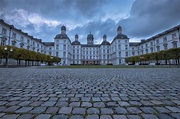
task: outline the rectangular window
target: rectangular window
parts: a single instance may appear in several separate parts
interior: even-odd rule
[[[177,41],[174,41],[173,44],[173,48],[177,48]]]
[[[159,44],[159,39],[157,39],[156,42],[156,44]]]
[[[60,53],[56,52],[56,55],[58,58],[58,54]]]
[[[175,33],[173,34],[172,35],[172,39],[176,39],[177,38]]]
[[[160,46],[155,47],[157,48],[157,52],[161,51],[160,50]]]
[[[128,52],[126,52],[126,57],[128,57]]]
[[[66,45],[64,43],[63,48],[65,51],[66,49]]]
[[[148,46],[148,44],[146,44],[146,49]]]
[[[63,57],[66,57],[66,52],[63,52]]]
[[[163,40],[163,42],[167,42],[167,37],[164,37]]]
[[[153,42],[151,42],[151,47],[153,44]]]
[[[16,40],[16,34],[14,32],[12,35],[13,40]]]
[[[151,47],[151,53],[153,53],[153,47]]]
[[[6,36],[7,32],[7,30],[3,28],[2,30],[2,34]]]
[[[22,42],[24,42],[24,38],[22,36],[20,40]]]
[[[59,45],[56,45],[56,50],[59,50]]]
[[[28,45],[30,42],[30,40],[28,38],[27,41]]]

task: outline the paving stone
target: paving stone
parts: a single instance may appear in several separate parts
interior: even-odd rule
[[[101,114],[113,114],[113,110],[110,108],[101,108]]]
[[[92,107],[92,104],[89,102],[82,102],[81,107]]]
[[[32,102],[28,101],[24,101],[18,104],[20,106],[27,106]]]
[[[62,107],[59,111],[60,114],[70,114],[72,110],[72,107]]]
[[[109,115],[102,115],[101,114],[100,119],[111,119],[113,118]]]
[[[86,116],[86,119],[99,119],[99,116],[97,115],[90,115]]]
[[[141,119],[141,117],[137,115],[127,115],[128,119]]]
[[[90,101],[91,98],[89,97],[82,97],[81,100],[84,101]]]
[[[100,112],[98,108],[90,108],[87,110],[87,114],[99,114]]]
[[[51,115],[49,114],[41,114],[36,117],[34,118],[37,119],[50,119]]]
[[[105,107],[105,106],[104,102],[95,102],[94,104],[93,102],[93,107]]]
[[[74,108],[72,112],[72,114],[80,114],[84,115],[86,110],[85,108]]]
[[[30,104],[28,105],[33,106],[39,106],[44,102],[40,101],[35,101]]]
[[[124,115],[113,115],[113,119],[126,119],[128,118]]]
[[[49,114],[51,118],[57,118],[57,116],[63,116],[60,118],[75,118],[76,116],[80,116],[80,118],[87,118],[87,116],[96,115],[100,118],[104,117],[115,118],[115,115],[130,118],[144,118],[145,115],[152,118],[156,116],[159,118],[178,118],[180,111],[180,104],[178,92],[180,83],[179,68],[135,68],[107,68],[97,69],[93,68],[73,69],[69,68],[67,69],[47,68],[28,67],[24,68],[0,68],[1,75],[0,78],[0,99],[0,118],[6,117],[10,119],[12,114],[21,118],[21,116],[30,114],[34,118],[38,117],[38,114]],[[75,108],[83,108],[83,114],[72,114],[74,109]],[[102,111],[102,108],[109,108],[111,111]],[[37,113],[34,112],[36,109]]]
[[[81,115],[73,115],[68,119],[83,119],[85,118]]]
[[[109,102],[107,103],[106,103],[108,107],[115,107],[119,105],[115,102]]]
[[[51,118],[54,119],[68,119],[68,116],[66,115],[55,115]]]
[[[131,105],[127,102],[121,101],[118,102],[120,106],[125,106],[123,107],[129,106]]]
[[[69,105],[68,102],[57,102],[56,105],[58,107],[65,107],[63,106],[67,107]]]
[[[23,107],[19,109],[15,112],[19,113],[23,113],[28,112],[34,108],[32,107]]]
[[[35,115],[29,114],[24,114],[20,116],[19,115],[18,119],[30,119]]]
[[[102,100],[98,97],[92,97],[92,101],[100,101]]]
[[[71,102],[69,105],[69,106],[74,107],[79,107],[80,106],[80,102]]]
[[[141,113],[143,111],[140,110],[136,107],[128,107],[127,109],[130,113],[137,114]]]
[[[5,109],[4,112],[13,112],[20,108],[20,106],[10,106],[10,107]]]
[[[180,119],[180,113],[172,113],[171,116],[177,119]]]
[[[137,101],[136,101],[129,101],[130,105],[139,106],[143,105],[139,102]]]
[[[46,101],[46,102],[41,105],[43,106],[54,106],[56,102],[54,101]]]
[[[152,114],[157,112],[151,107],[141,107],[140,109],[145,113],[151,113]]]
[[[114,101],[119,101],[122,100],[118,97],[112,97],[110,98]]]
[[[158,117],[160,119],[173,119],[173,117],[172,117],[167,114],[159,114]]]
[[[166,106],[166,108],[173,112],[179,112],[180,114],[180,109],[176,107],[168,106]]]
[[[81,100],[79,99],[81,98],[75,97],[74,97],[70,99],[71,102],[75,102],[76,100],[76,102]]]
[[[151,102],[156,105],[161,105],[164,104],[160,101],[156,100],[152,100]]]
[[[167,109],[168,108],[162,107],[153,107],[160,113],[169,113],[171,111]]]
[[[49,113],[54,114],[58,112],[59,108],[57,107],[49,107],[46,111],[46,113]]]
[[[6,114],[4,113],[0,113],[0,117],[1,117]]]
[[[16,118],[20,115],[18,114],[6,114],[8,115],[4,115],[1,119],[18,119]]]
[[[29,112],[38,114],[42,113],[46,111],[45,110],[48,108],[46,107],[35,107],[34,109]]]
[[[126,114],[127,112],[127,110],[126,109],[121,107],[116,107],[118,108],[115,108],[116,113],[119,114]]]
[[[145,119],[157,119],[159,118],[155,115],[151,114],[142,114],[142,117]]]

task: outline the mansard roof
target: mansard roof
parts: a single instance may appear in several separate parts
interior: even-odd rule
[[[65,34],[57,34],[54,39],[69,39],[69,37]]]
[[[139,42],[131,42],[130,41],[129,46],[135,46],[139,45]]]
[[[72,45],[80,45],[82,44],[78,41],[74,41],[73,40]]]
[[[42,42],[47,46],[54,46],[54,42]]]
[[[123,34],[120,34],[116,35],[117,36],[113,39],[127,39],[129,38],[125,35]]]
[[[80,46],[85,47],[100,47],[100,44],[83,44]]]
[[[100,44],[103,45],[109,45],[111,44],[107,41],[104,41]]]

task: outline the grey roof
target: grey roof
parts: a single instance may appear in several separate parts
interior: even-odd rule
[[[130,42],[129,45],[131,46],[135,46],[139,45],[140,42]]]
[[[63,25],[61,28],[61,30],[66,30],[66,27]]]
[[[72,45],[80,45],[82,44],[78,41],[74,41],[73,40]]]
[[[54,42],[42,42],[47,46],[54,46]]]
[[[126,35],[122,34],[118,34],[114,39],[128,39],[128,37]]]
[[[94,39],[92,34],[90,33],[87,37],[87,39],[92,38]]]
[[[69,37],[65,34],[57,34],[54,39],[69,39]]]
[[[117,30],[122,30],[122,27],[120,26],[118,26]]]
[[[100,44],[103,45],[109,45],[111,44],[107,41],[104,41]]]
[[[80,46],[85,47],[100,47],[100,44],[83,44]]]

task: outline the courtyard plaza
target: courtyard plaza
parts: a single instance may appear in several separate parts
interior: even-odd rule
[[[3,119],[65,119],[180,119],[180,68],[101,68],[97,69],[93,68],[45,68],[29,67],[27,68],[0,68],[0,118]]]

